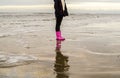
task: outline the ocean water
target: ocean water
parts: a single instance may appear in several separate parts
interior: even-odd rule
[[[66,1],[69,13],[106,13],[119,14],[120,12],[120,2],[72,2],[74,3],[67,1],[67,3]],[[0,8],[0,12],[34,12],[49,13],[54,13],[54,3],[50,2],[49,2],[45,4],[36,4],[38,5],[34,4],[26,5],[25,4],[21,5],[1,5]]]
[[[69,13],[104,13],[111,14],[109,13],[116,14],[120,14],[120,7],[119,9],[120,5],[120,2],[79,2],[75,3],[76,2],[72,3],[67,3]],[[0,8],[0,12],[34,12],[49,13],[54,13],[54,4],[52,3],[48,4],[44,4],[36,5],[1,5]]]

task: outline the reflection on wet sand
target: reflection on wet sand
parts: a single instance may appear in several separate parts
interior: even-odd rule
[[[67,71],[69,71],[69,67],[70,67],[68,64],[68,60],[69,62],[68,57],[68,56],[63,55],[61,51],[61,45],[62,41],[60,40],[56,40],[56,56],[55,60],[56,58],[54,66],[54,71],[57,73],[56,78],[69,78],[69,74],[68,76]]]

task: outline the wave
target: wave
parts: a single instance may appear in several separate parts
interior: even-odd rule
[[[35,57],[30,55],[22,55],[8,54],[0,53],[0,68],[5,68],[14,67],[22,65],[24,65],[36,62],[37,61],[39,60]]]

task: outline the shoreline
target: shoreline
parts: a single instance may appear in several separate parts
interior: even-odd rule
[[[0,64],[2,64],[6,66],[15,65],[17,61],[18,66],[7,68],[0,68],[1,73],[0,74],[0,78],[39,78],[37,77],[44,78],[58,78],[56,77],[60,76],[63,78],[91,78],[96,77],[101,78],[101,77],[105,78],[109,75],[110,78],[116,77],[120,77],[120,68],[119,70],[120,61],[119,63],[120,57],[120,53],[119,55],[120,49],[120,14],[116,15],[117,14],[80,14],[76,15],[74,14],[64,18],[63,22],[62,23],[61,28],[63,35],[66,39],[66,40],[62,42],[56,41],[54,27],[55,29],[55,19],[54,14],[34,13],[26,13],[22,12],[22,13],[15,14],[17,13],[0,13],[0,52],[2,52],[0,58]],[[67,64],[71,67],[67,68],[67,71],[63,70],[62,69],[60,74],[56,69],[60,67],[55,67],[57,55],[58,56],[57,52],[60,52],[62,57],[63,58],[63,56],[67,56]],[[6,59],[5,60],[5,56],[10,57]],[[63,62],[66,61],[62,59],[61,61]],[[57,46],[58,43],[61,46]],[[25,64],[26,65],[21,65],[21,64]]]

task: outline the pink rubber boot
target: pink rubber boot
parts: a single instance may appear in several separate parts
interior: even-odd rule
[[[64,40],[66,39],[61,36],[61,31],[57,31],[56,34],[56,39],[59,40]]]

